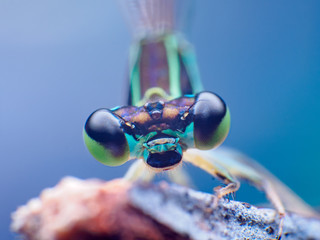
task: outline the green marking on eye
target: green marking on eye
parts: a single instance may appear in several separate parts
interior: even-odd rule
[[[229,110],[228,107],[225,115],[221,121],[219,125],[215,131],[211,139],[208,144],[205,145],[207,146],[202,146],[203,148],[200,149],[208,149],[208,146],[212,146],[209,149],[219,146],[226,138],[229,132],[231,119]],[[200,141],[200,146],[201,146],[201,142]],[[197,144],[198,145],[199,145],[199,143]],[[199,146],[197,146],[198,147],[199,149]]]
[[[103,164],[110,166],[118,166],[123,164],[127,161],[129,160],[129,148],[128,143],[121,155],[116,155],[112,154],[111,150],[106,149],[105,147],[98,142],[94,140],[88,136],[85,130],[83,132],[84,141],[89,151],[94,157],[97,160]]]

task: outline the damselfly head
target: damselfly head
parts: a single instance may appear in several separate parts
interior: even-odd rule
[[[197,148],[203,150],[207,150],[216,147],[222,143],[228,134],[230,126],[230,116],[228,108],[222,99],[216,94],[209,92],[201,92],[195,95],[186,96],[166,102],[159,101],[147,103],[143,106],[139,107],[130,106],[118,107],[111,110],[107,109],[100,109],[91,114],[86,122],[84,130],[84,137],[85,143],[90,152],[97,160],[106,165],[113,166],[117,166],[123,164],[131,158],[142,158],[148,166],[158,171],[169,170],[181,163],[183,152],[189,148]]]

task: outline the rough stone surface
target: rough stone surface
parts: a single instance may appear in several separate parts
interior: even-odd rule
[[[277,233],[279,220],[274,210],[270,209],[259,209],[248,204],[235,201],[221,200],[214,210],[212,205],[214,196],[196,191],[183,187],[166,183],[154,184],[130,183],[120,179],[107,182],[96,180],[82,180],[69,177],[64,179],[54,188],[44,190],[38,198],[30,200],[26,205],[19,208],[13,215],[12,229],[25,239],[32,240],[105,240],[109,239],[126,240],[163,240],[167,239],[182,240],[189,240],[262,239],[273,239]],[[307,218],[294,214],[288,214],[285,219],[283,239],[320,240],[320,219]]]

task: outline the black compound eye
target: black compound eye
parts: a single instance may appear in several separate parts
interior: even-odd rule
[[[85,124],[84,133],[84,139],[87,147],[91,154],[99,161],[104,164],[111,166],[115,166],[120,165],[127,161],[129,157],[130,152],[128,143],[124,133],[121,127],[121,123],[118,117],[115,116],[110,110],[106,109],[99,109],[91,114],[87,120]]]
[[[177,164],[181,161],[182,157],[182,156],[179,152],[175,151],[164,151],[166,152],[157,153],[153,153],[149,154],[149,155],[146,162],[147,162],[147,164],[154,168],[168,168],[173,166]]]
[[[227,135],[229,131],[230,125],[230,116],[229,111],[224,101],[217,95],[213,93],[209,92],[202,92],[197,94],[195,100],[196,102],[194,106],[194,136],[195,146],[199,149],[206,150],[211,149],[219,145],[223,142]]]

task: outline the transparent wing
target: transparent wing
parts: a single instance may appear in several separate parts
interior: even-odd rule
[[[185,32],[190,25],[190,20],[194,6],[194,1],[190,0],[119,0],[121,7],[123,10],[130,26],[134,37],[139,39],[140,38],[160,35],[167,32]]]
[[[255,161],[240,152],[230,148],[221,147],[214,150],[209,151],[211,156],[220,164],[229,170],[231,174],[239,178],[241,178],[250,182],[254,185],[259,188],[261,187],[261,182],[268,182],[276,194],[277,194],[287,210],[295,212],[302,214],[306,216],[319,216],[316,212],[287,186],[283,183],[266,169]]]

